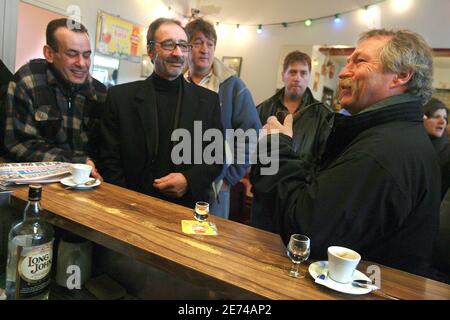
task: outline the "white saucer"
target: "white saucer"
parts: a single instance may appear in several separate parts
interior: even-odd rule
[[[321,284],[331,289],[341,292],[349,294],[360,295],[369,293],[373,290],[370,288],[366,288],[356,287],[351,284],[352,283],[344,284],[336,282],[327,276],[325,280],[321,280],[317,283]],[[315,279],[321,275],[328,273],[328,261],[318,261],[310,265],[308,270],[311,276]],[[357,270],[355,270],[352,281],[355,280],[366,280],[371,281],[368,277],[361,272]]]
[[[65,178],[60,181],[63,185],[70,187],[74,187],[74,189],[82,189],[80,190],[90,189],[99,186],[101,183],[101,181],[97,179],[95,183],[91,185],[87,185],[83,184],[77,185],[73,180],[71,176],[66,178]],[[93,178],[91,178],[87,181],[91,181],[96,180]]]

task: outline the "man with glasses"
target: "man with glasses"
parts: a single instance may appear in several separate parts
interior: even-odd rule
[[[186,25],[186,32],[193,47],[189,58],[189,69],[185,74],[185,78],[189,81],[218,93],[220,98],[221,106],[222,123],[225,129],[241,129],[245,131],[252,129],[258,130],[262,127],[250,92],[243,81],[239,79],[235,72],[224,65],[221,61],[214,57],[217,40],[217,35],[213,25],[202,19],[195,19]],[[240,146],[236,142],[234,150],[230,150],[233,155],[233,164],[224,167],[222,172],[213,185],[215,192],[216,200],[212,203],[211,210],[212,214],[228,219],[229,215],[230,195],[230,187],[234,185],[244,177],[249,167],[249,154],[253,148]],[[247,160],[244,165],[236,160],[243,156]],[[239,151],[245,155],[238,155]]]
[[[160,18],[156,20],[150,25],[147,36],[147,51],[154,65],[154,72],[147,80],[112,87],[108,94],[106,111],[101,126],[103,142],[101,154],[103,173],[106,181],[140,192],[193,208],[196,201],[209,200],[208,195],[209,187],[222,169],[222,158],[219,164],[206,165],[204,161],[194,161],[193,157],[201,156],[207,145],[201,141],[204,131],[212,128],[221,129],[219,98],[216,93],[186,82],[182,75],[188,53],[191,48],[184,30],[177,20]],[[189,150],[183,156],[183,161],[177,160],[176,143],[171,138],[179,134],[189,133],[192,147],[201,146],[201,150]],[[201,130],[195,129],[200,122]]]
[[[93,168],[93,177],[101,178],[96,169],[93,160],[97,156],[98,140],[98,129],[103,103],[106,97],[106,89],[104,85],[90,76],[89,71],[91,63],[91,49],[88,31],[83,25],[69,19],[58,19],[50,22],[47,27],[46,34],[46,44],[43,49],[45,59],[33,60],[19,69],[10,82],[6,102],[6,125],[4,142],[8,157],[13,161],[24,162],[58,161],[90,164]]]

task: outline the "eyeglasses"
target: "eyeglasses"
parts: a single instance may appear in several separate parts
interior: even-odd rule
[[[149,41],[148,44],[150,45],[155,44],[159,44],[163,50],[169,51],[173,51],[176,49],[177,45],[183,53],[188,52],[192,49],[192,45],[189,44],[185,41],[176,42],[172,40],[166,40],[161,42],[153,41]]]
[[[203,47],[206,43],[206,45],[208,49],[212,49],[216,46],[215,45],[213,41],[207,41],[197,40],[192,43],[192,44],[194,48],[199,49]]]

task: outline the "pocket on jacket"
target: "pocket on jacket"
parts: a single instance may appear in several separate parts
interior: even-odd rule
[[[42,105],[37,108],[34,115],[34,118],[37,124],[37,128],[41,136],[46,140],[50,142],[56,141],[59,132],[60,132],[62,125],[62,117],[60,112],[51,105]]]

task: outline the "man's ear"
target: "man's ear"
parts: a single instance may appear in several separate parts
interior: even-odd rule
[[[43,48],[43,53],[45,58],[49,63],[53,63],[54,59],[54,52],[52,48],[48,45],[45,45]]]
[[[151,45],[147,45],[147,50],[148,56],[149,56],[152,63],[154,64],[154,54],[153,50],[155,49],[152,49]]]
[[[412,70],[406,70],[408,71],[401,72],[397,74],[395,74],[390,87],[393,89],[401,87],[406,85],[411,79],[414,73]]]

